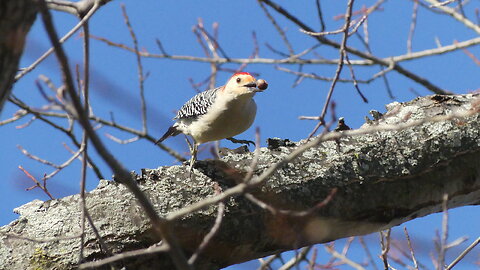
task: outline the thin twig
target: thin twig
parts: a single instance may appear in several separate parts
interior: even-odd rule
[[[364,240],[363,236],[359,236],[358,239],[361,245],[365,251],[366,254],[370,264],[373,269],[378,270],[376,263],[375,263],[372,255],[369,249]]]
[[[318,253],[317,247],[313,246],[313,250],[311,255],[310,256],[309,261],[308,270],[314,270],[315,268],[317,256],[317,251]]]
[[[260,259],[259,260],[261,264],[258,270],[261,270],[272,269],[271,267],[271,263],[277,259],[278,257],[279,259],[279,253],[277,253],[267,258],[266,260]]]
[[[438,260],[437,267],[438,270],[441,270],[445,268],[445,257],[447,249],[448,231],[448,194],[444,194],[443,198],[442,207],[443,211],[442,224],[442,234],[440,239],[439,248]]]
[[[81,20],[78,24],[74,26],[71,30],[60,39],[59,40],[57,39],[60,44],[65,42],[67,40],[87,22],[90,18],[100,7],[99,1],[95,1],[94,5],[88,12]],[[25,68],[23,68],[21,72],[15,76],[15,81],[17,81],[25,75],[34,69],[45,59],[51,54],[54,52],[54,47],[51,47],[50,49],[46,51],[43,55],[36,60],[29,66]]]
[[[258,164],[259,157],[261,152],[260,137],[260,129],[261,128],[257,127],[255,133],[255,147],[254,156],[250,165],[247,173],[245,176],[243,181],[245,182],[249,182],[253,176]]]
[[[261,1],[258,1],[259,4],[263,11],[267,17],[279,34],[288,50],[290,55],[294,55],[295,54],[293,48],[286,35],[284,30],[279,26],[275,19]]]
[[[37,179],[21,166],[18,166],[18,168],[24,172],[35,184],[36,185],[32,187],[38,187],[43,190],[45,194],[49,196],[51,200],[55,199],[52,195],[48,190],[46,187],[46,182],[42,185]],[[33,188],[28,188],[31,189]]]
[[[312,72],[313,73],[307,73],[295,71],[285,68],[278,66],[274,67],[278,70],[288,73],[293,74],[301,78],[307,78],[324,81],[332,81],[335,79],[332,77],[328,77],[320,76]],[[354,81],[350,79],[346,79],[338,78],[337,82],[348,83],[353,83]],[[357,80],[357,83],[362,83],[367,84],[371,82],[372,80],[370,79],[368,80]]]
[[[413,261],[414,265],[414,269],[418,270],[419,268],[415,255],[409,235],[406,227],[404,227],[404,231],[407,241],[411,256],[411,260]]]
[[[224,202],[220,202],[218,206],[216,220],[215,218],[214,224],[211,229],[204,237],[201,243],[193,255],[189,258],[188,262],[192,267],[198,258],[201,253],[202,253],[218,231],[222,222],[225,210],[225,204]],[[216,185],[215,183],[215,194],[220,194],[221,190],[217,183]]]
[[[392,60],[388,68],[386,68],[383,66],[379,66],[380,70],[380,72],[376,74],[371,78],[372,80],[378,77],[379,76],[381,76],[383,80],[388,94],[390,98],[390,99],[394,100],[395,98],[386,75],[386,73],[392,70],[393,70],[394,66],[395,66],[395,62]],[[364,25],[364,36],[366,36],[362,38],[360,34],[357,33],[357,36],[362,43],[370,54],[373,54],[369,43],[368,34],[368,25],[367,21]],[[350,64],[351,66],[351,62],[350,60]]]
[[[26,110],[29,113],[33,114],[41,120],[54,127],[55,128],[60,130],[68,136],[71,137],[77,147],[80,147],[80,145],[71,132],[59,126],[47,119],[42,116],[47,116],[63,118],[68,118],[68,115],[63,113],[36,111],[32,109],[18,99],[14,99],[10,99],[10,101],[19,107]],[[155,144],[158,138],[156,138],[149,134],[145,134],[141,131],[119,124],[113,120],[113,116],[111,121],[106,120],[94,115],[90,115],[89,119],[103,125],[108,126],[130,133],[139,137],[147,140]],[[159,143],[157,146],[168,153],[170,155],[180,161],[186,161],[186,159],[180,154],[166,145]],[[98,179],[104,179],[103,176],[99,176]],[[89,157],[89,163],[92,164],[92,163]],[[95,170],[98,176],[97,169],[96,167]]]
[[[442,89],[433,84],[429,81],[417,75],[398,65],[394,65],[394,70],[406,77],[422,85],[432,92],[439,94],[446,94],[451,93]],[[275,3],[270,0],[260,0],[276,10],[279,13],[286,17],[286,18],[305,30],[312,32],[313,30],[278,4]],[[374,56],[363,52],[358,50],[351,47],[345,46],[345,51],[371,61],[377,64],[385,66],[389,66],[390,61],[385,61]],[[323,44],[325,44],[338,49],[342,47],[342,45],[337,43],[322,36],[311,36],[316,39]]]
[[[302,248],[295,256],[281,266],[278,270],[288,270],[294,267],[294,266],[298,266],[299,263],[305,260],[308,253],[312,247],[313,246],[309,246]]]
[[[29,113],[25,110],[18,110],[14,115],[14,116],[8,119],[6,119],[2,121],[0,121],[0,126],[6,125],[7,124],[12,123],[20,119],[21,119]]]
[[[112,256],[113,254],[110,249],[107,245],[103,238],[101,237],[100,233],[97,228],[94,224],[93,220],[86,207],[85,206],[84,211],[85,215],[90,226],[91,226],[94,233],[98,241],[103,252],[105,252],[107,255]]]
[[[295,65],[297,64],[312,65],[326,64],[331,65],[338,65],[339,59],[303,59],[299,58],[295,55],[291,57],[287,57],[282,59],[260,58],[220,58],[216,59],[209,57],[200,57],[185,55],[173,55],[157,54],[141,51],[140,53],[141,57],[189,61],[209,63],[215,63],[222,64],[226,63],[249,64],[286,64]],[[352,65],[370,66],[379,64],[385,66],[389,66],[392,61],[396,63],[419,59],[425,57],[443,54],[480,44],[480,37],[479,37],[453,44],[425,50],[408,54],[393,56],[385,58],[377,58],[371,54],[367,54],[349,47],[346,47],[347,51],[364,58],[364,60],[351,60]],[[105,38],[91,35],[90,38],[106,43],[107,45],[122,49],[130,52],[135,53],[134,49],[120,43],[113,42]],[[414,75],[410,75],[409,71],[399,70],[396,66],[394,70],[408,77],[417,79]],[[333,47],[339,47],[339,44],[333,43]]]
[[[330,86],[330,88],[327,94],[323,108],[320,114],[319,119],[320,119],[318,123],[311,133],[309,134],[308,138],[310,138],[316,133],[320,126],[325,125],[325,116],[327,112],[328,106],[329,108],[331,98],[337,82],[340,76],[344,63],[344,59],[346,55],[346,47],[348,36],[349,38],[348,31],[349,27],[352,13],[353,5],[354,0],[349,0],[347,5],[347,9],[345,13],[345,21],[343,30],[344,32],[343,37],[339,51],[340,51],[339,62],[335,73],[334,78]]]
[[[90,224],[95,233],[96,233],[100,243],[106,246],[103,242],[103,240],[94,225],[93,221],[88,213],[86,206],[85,190],[86,184],[87,171],[88,143],[88,139],[87,135],[84,130],[82,136],[81,148],[84,149],[81,169],[80,188],[80,201],[81,223],[81,230],[82,232],[80,240],[79,262],[83,262],[84,258],[85,228],[85,222],[87,215]],[[84,32],[83,39],[83,44],[84,76],[83,89],[79,84],[79,88],[83,90],[84,110],[88,112],[89,110],[89,67],[90,63],[89,30],[89,25],[87,21],[83,27]]]
[[[364,103],[368,103],[368,99],[364,96],[360,89],[358,85],[358,82],[355,76],[355,73],[353,68],[351,64],[347,53],[345,56],[347,64],[347,66],[349,69],[351,77],[353,81],[353,84],[358,94],[362,99],[362,100]]]
[[[135,54],[136,56],[138,75],[141,106],[142,131],[145,135],[147,132],[147,111],[144,92],[144,83],[145,79],[141,57],[139,53],[139,49],[138,42],[136,35],[131,24],[124,4],[121,4],[122,13],[124,18],[125,23],[128,29],[134,45]]]
[[[132,138],[124,140],[120,139],[116,137],[111,134],[107,133],[105,133],[105,136],[111,140],[119,144],[127,144],[138,141],[141,138],[138,136],[136,136]]]
[[[124,252],[112,256],[107,258],[91,262],[83,263],[79,265],[78,269],[96,269],[104,265],[131,258],[137,257],[169,251],[169,246],[162,244],[158,246],[155,245],[151,247],[147,248]]]
[[[357,263],[349,259],[344,255],[336,251],[334,248],[327,245],[325,245],[325,247],[326,251],[334,257],[340,260],[344,263],[347,264],[353,268],[359,270],[366,270],[364,267]]]
[[[326,198],[312,207],[306,210],[301,211],[280,209],[265,202],[257,198],[250,193],[245,194],[245,197],[262,208],[270,212],[275,215],[279,214],[284,215],[296,217],[302,217],[309,216],[315,213],[319,209],[325,207],[334,197],[337,191],[337,188],[332,188],[329,194],[325,197]]]
[[[30,153],[20,145],[17,145],[17,147],[22,153],[23,154],[28,157],[34,160],[39,162],[50,166],[58,169],[60,166],[49,161],[41,158]]]
[[[384,270],[389,270],[390,264],[389,266],[388,259],[388,253],[390,249],[391,235],[391,229],[389,229],[385,231],[379,232],[380,236],[381,248],[382,249],[381,256],[384,266]]]
[[[77,159],[84,150],[84,147],[81,145],[77,152],[76,152],[66,161],[57,167],[56,170],[55,170],[49,174],[44,176],[42,179],[42,180],[46,180],[51,178],[61,171],[64,168],[68,166],[76,159]]]
[[[71,140],[73,144],[79,148],[81,147],[81,145],[78,141],[74,134],[68,130],[60,126],[46,118],[41,115],[45,114],[47,113],[42,112],[42,113],[35,111],[13,95],[12,94],[10,99],[9,97],[9,101],[10,101],[19,107],[25,110],[34,115],[38,119],[44,122],[68,136]],[[88,161],[98,178],[99,179],[105,179],[102,174],[97,165],[88,157]],[[68,117],[66,114],[64,117]]]
[[[320,0],[316,0],[316,6],[319,19],[320,23],[320,32],[321,32],[325,31],[326,27],[323,17],[323,13],[321,7]]]
[[[449,15],[466,26],[466,27],[471,29],[475,31],[478,34],[480,34],[480,26],[471,21],[463,15],[459,13],[454,9],[443,5],[438,5],[441,3],[436,0],[424,0],[428,2],[432,5],[432,6],[440,10]]]
[[[407,40],[407,54],[408,54],[412,53],[412,44],[413,36],[416,26],[416,20],[418,12],[418,0],[413,0],[413,8],[411,21],[409,33]]]
[[[471,244],[456,258],[445,268],[445,270],[449,270],[451,269],[467,255],[474,247],[480,243],[480,237],[479,237]]]
[[[70,240],[75,239],[81,237],[81,235],[80,234],[71,236],[67,236],[48,238],[33,238],[27,237],[23,235],[20,235],[12,233],[6,233],[0,232],[0,234],[4,235],[8,238],[12,238],[19,239],[31,242],[40,243],[44,243],[62,241]]]

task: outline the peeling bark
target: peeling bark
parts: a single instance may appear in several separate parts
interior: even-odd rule
[[[227,207],[220,229],[198,261],[195,269],[214,269],[314,243],[321,243],[349,236],[366,234],[395,226],[412,219],[440,211],[443,195],[449,194],[448,208],[480,204],[480,118],[478,113],[467,118],[440,122],[431,122],[397,131],[383,131],[325,142],[304,152],[300,157],[282,167],[262,187],[249,191],[257,198],[278,209],[300,211],[308,210],[324,200],[334,187],[338,191],[327,205],[300,217],[281,213],[274,215],[241,196],[229,199],[225,202]],[[0,269],[75,269],[78,263],[79,239],[59,239],[40,243],[12,237],[12,234],[41,240],[78,236],[80,229],[79,195],[44,202],[34,201],[14,210],[21,215],[18,219],[0,229]],[[218,182],[224,191],[234,185],[247,170],[254,154],[247,152],[224,151],[225,156],[220,160],[201,161],[196,164],[195,177],[188,178],[188,166],[167,166],[156,169],[144,169],[137,179],[141,187],[151,199],[159,213],[164,216],[214,194],[214,184]],[[100,233],[114,253],[147,247],[159,241],[152,232],[148,220],[125,187],[113,181],[102,180],[97,188],[87,194],[87,207]],[[387,112],[360,128],[365,129],[384,123],[393,125],[466,110],[477,109],[480,105],[479,95],[427,96],[404,103],[387,104]],[[175,234],[187,254],[194,252],[204,236],[212,227],[217,213],[215,205],[175,220]],[[277,141],[268,148],[262,148],[255,174],[259,174],[272,164],[279,161],[305,141],[281,144]],[[154,254],[121,261],[131,269],[167,269],[172,266],[166,254]],[[101,250],[91,228],[87,228],[85,248],[86,260],[91,262],[108,256]]]

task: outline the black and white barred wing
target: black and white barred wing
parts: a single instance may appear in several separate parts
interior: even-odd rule
[[[217,93],[222,87],[218,87],[216,88],[207,90],[198,94],[193,97],[183,105],[177,113],[176,117],[174,119],[194,118],[202,115],[206,114],[213,103],[216,97]]]

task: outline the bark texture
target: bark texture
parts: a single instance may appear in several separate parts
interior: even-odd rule
[[[440,211],[444,194],[449,194],[448,208],[480,204],[480,118],[478,113],[467,118],[440,122],[431,122],[401,130],[383,131],[326,142],[308,150],[292,162],[284,165],[262,187],[249,191],[257,198],[278,209],[301,211],[310,209],[325,199],[334,187],[338,190],[329,204],[306,215],[298,216],[283,213],[273,214],[240,196],[225,201],[227,207],[220,229],[198,261],[195,269],[216,269],[233,264],[310,244],[325,242],[349,236],[366,234],[398,225],[409,220]],[[34,201],[14,210],[21,215],[18,219],[0,229],[0,269],[74,269],[78,263],[80,239],[63,239],[72,236],[78,236],[80,232],[79,196],[75,195],[45,202]],[[221,160],[201,161],[196,165],[195,178],[188,178],[188,166],[171,166],[144,170],[136,177],[142,187],[162,216],[213,195],[216,182],[225,190],[237,182],[250,165],[254,153],[225,150]],[[147,247],[159,241],[153,234],[148,221],[130,193],[121,185],[113,181],[102,180],[97,188],[87,194],[87,206],[97,228],[111,250],[115,253]],[[362,129],[385,123],[394,125],[461,111],[476,109],[480,106],[479,94],[451,96],[427,96],[404,103],[397,102],[387,105],[387,111],[383,116],[375,114],[377,119],[365,124]],[[190,214],[175,222],[175,233],[186,253],[191,255],[214,223],[217,214],[216,205]],[[291,152],[304,141],[293,143],[274,139],[268,148],[262,148],[255,174],[259,174]],[[170,261],[165,254],[154,254],[121,261],[129,269],[170,269]],[[100,248],[91,228],[87,226],[85,249],[86,261],[97,260],[108,256]],[[54,241],[37,242],[16,238],[11,235],[47,240],[62,238]]]
[[[0,112],[1,112],[4,104],[10,94],[14,81],[14,77],[18,70],[19,61],[22,54],[27,34],[36,17],[37,9],[36,2],[32,0],[16,0],[12,1],[6,0],[0,0]]]

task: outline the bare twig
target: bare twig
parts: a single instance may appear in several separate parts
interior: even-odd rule
[[[20,235],[12,233],[5,233],[4,235],[8,238],[12,238],[19,239],[31,242],[40,243],[54,242],[61,241],[70,240],[78,238],[82,237],[81,236],[80,234],[71,236],[67,236],[48,238],[33,238],[27,237],[23,235]]]
[[[448,94],[449,92],[442,89],[436,86],[429,81],[413,73],[398,65],[394,65],[394,70],[412,80],[422,85],[431,91],[438,94]],[[313,32],[313,30],[278,4],[275,3],[270,0],[260,0],[265,3],[287,18],[289,20],[296,24],[303,29],[307,31]],[[351,47],[345,46],[345,51],[371,61],[377,64],[385,66],[389,66],[389,61],[384,61],[374,56],[360,51]],[[317,40],[322,43],[333,47],[338,49],[343,46],[337,43],[322,36],[312,36]]]
[[[433,7],[444,6],[454,2],[458,0],[446,0],[448,1],[440,2],[437,4],[436,4],[433,5],[433,4],[429,7]]]
[[[78,151],[73,154],[69,159],[60,165],[58,165],[54,171],[49,174],[44,176],[42,179],[44,181],[53,177],[54,176],[64,168],[68,166],[76,159],[77,159],[84,150],[85,149],[81,146],[78,150]]]
[[[412,42],[414,33],[416,26],[416,20],[418,12],[418,0],[413,0],[413,8],[411,21],[409,33],[407,40],[407,54],[413,53],[412,52]]]
[[[342,262],[349,265],[350,266],[355,269],[360,270],[365,270],[365,268],[359,264],[351,260],[345,256],[345,255],[338,252],[332,247],[327,245],[325,245],[325,250],[335,258],[339,259]]]
[[[279,253],[276,254],[269,257],[265,260],[261,259],[259,259],[261,265],[260,266],[258,269],[259,270],[273,269],[271,267],[271,263],[277,259],[278,257],[279,259]]]
[[[216,59],[209,57],[200,57],[185,55],[175,55],[155,54],[143,51],[139,55],[148,58],[154,58],[178,60],[221,64],[225,63],[250,64],[293,64],[316,65],[321,64],[338,65],[339,61],[338,59],[301,59],[296,56],[283,58],[284,59],[258,58],[220,58]],[[394,56],[386,58],[378,58],[370,54],[366,54],[347,46],[347,51],[365,58],[364,60],[351,60],[352,65],[370,66],[379,64],[385,66],[389,66],[391,62],[400,63],[406,61],[419,59],[425,57],[443,54],[480,44],[480,37],[460,42],[459,43],[421,51],[409,54]],[[126,50],[130,52],[135,53],[134,49],[120,43],[113,42],[105,38],[96,36],[90,35],[91,38],[105,43],[110,46]],[[408,77],[412,76],[408,71],[404,70],[399,71],[397,65],[394,70]],[[335,47],[339,47],[337,43],[333,43]],[[417,79],[414,75],[413,78]]]
[[[85,220],[88,216],[88,220],[93,230],[97,236],[102,247],[105,251],[109,251],[94,224],[92,219],[87,210],[86,205],[85,191],[86,183],[87,172],[88,142],[88,138],[85,130],[82,135],[82,139],[81,148],[84,149],[81,169],[80,188],[80,194],[81,230],[82,232],[80,240],[79,262],[83,262],[84,258],[85,227]],[[89,70],[90,60],[89,33],[89,26],[87,21],[83,27],[84,31],[83,40],[83,48],[84,70],[84,82],[82,88],[79,81],[79,89],[83,89],[84,109],[87,113],[89,110]]]
[[[311,215],[315,213],[319,209],[323,207],[329,203],[334,197],[337,191],[337,188],[333,188],[323,201],[318,203],[309,209],[303,211],[289,210],[280,209],[265,202],[257,198],[253,195],[249,193],[245,194],[245,197],[262,208],[270,212],[275,215],[279,214],[284,215],[296,217],[303,217]]]
[[[136,57],[138,74],[139,86],[139,92],[141,104],[142,133],[147,134],[147,111],[144,92],[144,83],[145,79],[141,57],[139,53],[139,49],[138,42],[136,35],[131,24],[124,4],[121,5],[124,20],[126,25],[128,29],[133,42]]]
[[[472,59],[472,60],[476,65],[480,66],[480,61],[475,55],[465,48],[462,49],[462,50],[468,57]],[[454,44],[458,44],[459,43],[455,40],[454,39]]]
[[[376,263],[374,262],[373,257],[371,253],[364,240],[363,236],[359,236],[358,239],[361,245],[365,251],[366,254],[370,264],[373,269],[378,270]]]
[[[465,16],[458,12],[454,9],[441,4],[436,0],[424,0],[426,1],[432,5],[432,7],[438,8],[440,10],[449,15],[466,26],[466,27],[471,29],[475,31],[478,34],[480,34],[480,26],[474,23],[467,18]]]
[[[12,95],[10,99],[9,100],[16,105],[34,115],[38,119],[44,122],[68,136],[71,140],[73,144],[79,148],[81,147],[81,145],[78,141],[74,134],[70,131],[45,118],[45,117],[41,116],[48,113],[42,112],[42,113],[35,111],[13,95]],[[102,174],[97,165],[88,157],[88,161],[98,178],[99,179],[105,179]],[[66,115],[64,115],[64,117],[69,117]]]
[[[26,190],[30,190],[36,187],[38,187],[44,191],[44,193],[48,196],[53,200],[54,198],[48,190],[46,186],[46,181],[44,181],[43,185],[32,175],[26,170],[21,166],[18,166],[18,168],[24,172],[35,184],[34,186]]]
[[[63,118],[68,118],[67,114],[52,112],[36,111],[29,107],[18,99],[10,99],[10,101],[27,112],[32,114],[39,119],[43,121],[57,129],[61,131],[71,138],[74,143],[78,148],[80,145],[72,133],[51,121],[42,116],[47,116]],[[113,116],[111,122],[94,115],[90,115],[89,119],[94,121],[102,125],[109,126],[132,134],[140,138],[146,139],[154,144],[158,139],[149,134],[145,134],[141,131],[119,124],[113,120]],[[158,147],[165,151],[173,157],[180,161],[187,161],[184,157],[169,147],[159,142]],[[103,179],[103,176],[98,176],[101,175],[96,167],[94,169],[99,179]],[[89,163],[92,164],[92,162],[89,157]]]
[[[346,54],[345,57],[347,62],[347,66],[349,69],[351,75],[352,81],[353,79],[353,84],[357,92],[362,99],[362,100],[364,103],[368,103],[368,99],[364,96],[360,89],[358,85],[358,82],[355,76],[355,74],[352,66],[349,59],[348,54]]]
[[[294,266],[298,266],[299,263],[305,260],[308,253],[312,247],[313,246],[309,246],[302,248],[295,256],[281,266],[278,270],[288,270],[294,267]]]
[[[257,168],[259,156],[260,154],[260,146],[261,148],[260,141],[260,128],[258,127],[256,128],[255,137],[255,149],[254,156],[251,163],[248,171],[244,178],[244,182],[249,182],[253,176],[256,168]]]
[[[189,258],[188,263],[193,266],[195,262],[198,258],[201,253],[202,253],[213,238],[218,231],[222,222],[225,210],[225,203],[221,202],[220,202],[218,206],[217,212],[217,216],[215,220],[214,224],[209,232],[206,234],[201,243],[193,255]],[[217,183],[216,185],[215,183],[215,193],[220,195],[221,191],[221,190]]]
[[[404,227],[404,231],[407,241],[411,256],[411,260],[413,261],[414,265],[414,269],[418,270],[419,269],[417,261],[415,255],[409,235],[406,227]]]
[[[77,31],[81,28],[100,7],[100,2],[102,1],[96,1],[95,0],[94,5],[75,27],[72,28],[68,33],[64,35],[61,39],[57,40],[60,44],[65,42],[68,39]],[[54,47],[53,47],[48,50],[40,57],[36,60],[29,66],[23,69],[20,73],[15,76],[15,81],[17,81],[25,75],[34,69],[45,59],[51,54],[54,52]]]
[[[347,40],[349,36],[348,31],[351,19],[353,4],[354,0],[349,0],[347,5],[347,9],[345,13],[345,21],[343,31],[344,32],[340,48],[339,49],[340,52],[339,61],[334,77],[327,95],[325,101],[322,111],[319,117],[320,120],[313,130],[309,135],[308,138],[311,138],[317,131],[319,127],[325,124],[325,117],[327,112],[328,106],[329,108],[331,98],[337,82],[340,76],[343,66],[346,55],[347,54],[346,49]]]
[[[371,79],[372,80],[373,80],[379,76],[381,76],[384,82],[387,92],[389,96],[392,100],[395,99],[393,93],[386,75],[386,73],[392,70],[394,70],[393,69],[395,65],[395,61],[394,63],[393,59],[389,67],[387,69],[383,66],[379,66],[380,68],[380,72],[374,75]],[[368,24],[367,21],[364,25],[364,37],[357,33],[357,36],[362,43],[370,54],[373,54],[369,43],[368,34]],[[350,60],[350,64],[351,66],[351,62]]]
[[[169,55],[164,48],[160,40],[158,39],[156,39],[156,43],[160,51],[163,55],[167,56]]]
[[[30,153],[20,145],[17,145],[17,147],[22,153],[23,154],[28,157],[34,160],[39,162],[53,167],[58,169],[60,166],[49,161],[41,158]]]
[[[479,237],[471,244],[456,258],[445,268],[445,270],[449,270],[451,269],[467,255],[472,249],[480,243],[480,237]]]
[[[380,240],[382,250],[381,255],[382,260],[384,265],[384,269],[387,270],[389,270],[390,264],[389,266],[388,259],[388,253],[390,249],[391,233],[391,229],[389,229],[385,232],[386,231],[379,232],[380,236]]]
[[[159,245],[155,245],[148,248],[131,251],[123,252],[119,254],[114,255],[105,259],[103,259],[91,262],[83,263],[79,265],[79,269],[95,269],[101,266],[130,258],[153,254],[164,252],[169,252],[169,247],[164,244]]]
[[[320,0],[316,0],[316,6],[319,19],[320,23],[320,32],[326,31],[325,30],[326,28],[325,23],[323,17],[323,13],[321,7]]]
[[[443,211],[442,224],[442,234],[440,240],[438,254],[437,270],[441,270],[445,268],[445,257],[447,249],[448,231],[448,194],[444,194],[443,199],[442,207]]]
[[[293,74],[301,78],[307,78],[324,81],[332,81],[335,79],[332,77],[328,77],[320,76],[312,72],[313,73],[307,73],[295,71],[285,68],[278,66],[277,65],[276,69],[287,73]],[[337,82],[348,83],[353,83],[354,81],[350,79],[345,79],[339,78],[338,77]],[[357,80],[357,83],[362,83],[367,84],[374,80],[370,79],[368,80]]]
[[[108,133],[105,133],[105,136],[115,142],[119,144],[128,144],[139,140],[141,138],[138,136],[136,136],[132,138],[124,140],[118,138]]]
[[[275,19],[261,1],[258,1],[259,4],[263,11],[267,17],[279,34],[288,50],[290,55],[294,55],[295,54],[293,48],[286,35],[284,30],[280,27]]]
[[[6,125],[7,124],[12,123],[20,119],[21,119],[29,113],[25,110],[20,110],[16,112],[13,117],[6,119],[2,121],[0,121],[0,126]]]

